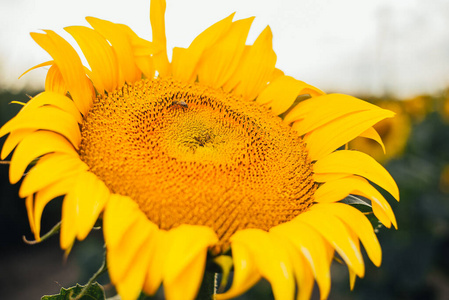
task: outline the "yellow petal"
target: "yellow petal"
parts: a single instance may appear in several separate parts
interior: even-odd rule
[[[133,225],[129,227],[125,234],[121,238],[120,243],[114,248],[108,248],[107,254],[108,268],[112,283],[119,283],[123,281],[126,276],[128,276],[128,271],[138,254],[142,246],[146,244],[147,240],[150,239],[153,232],[158,229],[142,214],[137,217],[137,221]]]
[[[231,256],[222,254],[218,256],[214,257],[213,262],[219,266],[221,270],[221,274],[222,274],[219,286],[218,287],[218,291],[222,291],[227,285],[229,280],[229,276],[233,267],[233,261]]]
[[[354,194],[361,195],[365,197],[369,198],[373,195],[372,191],[374,190],[378,191],[362,177],[355,175],[349,175],[348,173],[346,177],[332,179],[319,186],[314,195],[314,201],[318,203],[330,203],[339,201],[344,199],[350,194]],[[385,199],[383,201],[387,202]]]
[[[79,57],[75,50],[71,47],[69,43],[52,31],[46,30],[46,34],[35,33],[31,33],[31,37],[44,49],[51,55],[55,63],[59,69],[71,95],[71,96],[79,110],[84,115],[86,115],[90,107],[91,107],[94,95],[92,85],[85,74],[83,66]]]
[[[47,131],[38,131],[26,136],[17,147],[11,159],[10,170],[9,169],[10,181],[13,184],[18,182],[25,171],[26,167],[36,158],[42,155],[52,152],[60,152],[75,155],[76,153],[73,147],[65,138],[58,134]]]
[[[381,146],[384,153],[385,154],[386,152],[384,143],[383,143],[381,138],[377,131],[372,127],[371,127],[366,130],[366,131],[361,133],[359,136],[371,139],[377,142]]]
[[[254,18],[250,18],[239,20],[231,24],[230,28],[226,35],[221,38],[217,43],[204,52],[200,60],[198,70],[198,80],[203,84],[218,88],[224,85],[229,79],[238,67],[245,48],[245,43],[251,25]]]
[[[99,215],[103,210],[106,203],[109,198],[110,194],[109,190],[106,186],[97,176],[90,172],[80,172],[73,190],[76,200],[76,204],[75,208],[77,220],[77,226],[76,235],[79,240],[83,240],[91,230],[97,220]]]
[[[48,61],[37,65],[33,67],[32,67],[19,76],[19,78],[17,79],[19,79],[26,74],[31,71],[35,69],[47,66],[51,66],[55,63],[54,62],[53,60],[49,61]]]
[[[362,196],[371,200],[373,208],[373,211],[376,216],[386,227],[390,227],[391,221],[397,229],[396,219],[390,205],[384,197],[370,184],[364,179],[358,176],[348,176],[344,178],[326,182],[317,189],[315,193],[315,201],[319,203],[330,203],[339,201],[351,194]]]
[[[337,173],[324,173],[322,174],[314,174],[314,181],[317,182],[326,182],[340,179],[351,176],[353,174]]]
[[[231,288],[225,293],[216,295],[217,300],[234,298],[242,294],[250,288],[257,282],[262,278],[256,264],[255,259],[252,254],[249,250],[244,244],[236,242],[232,246],[232,256],[234,263],[234,275]]]
[[[395,216],[390,205],[382,195],[382,194],[373,187],[366,182],[366,186],[360,186],[354,192],[355,195],[359,195],[364,197],[370,199],[372,204],[374,214],[381,222],[383,224],[388,228],[390,228],[391,222],[397,230],[397,224]]]
[[[164,264],[165,264],[168,251],[169,251],[171,243],[171,239],[167,231],[163,230],[156,231],[154,236],[152,246],[148,251],[150,256],[150,260],[143,288],[146,294],[150,295],[154,295],[157,291],[162,281],[163,277]]]
[[[77,149],[81,141],[81,135],[77,121],[69,114],[57,108],[49,106],[44,106],[33,109],[23,110],[15,117],[6,123],[0,130],[0,137],[12,131],[19,129],[37,129],[53,131],[60,134],[68,139]]]
[[[36,131],[36,129],[30,129],[26,128],[28,129],[18,129],[11,132],[8,136],[3,145],[1,152],[1,159],[4,160],[11,152],[17,145],[19,143],[27,136]]]
[[[137,219],[140,215],[137,203],[127,197],[115,194],[111,194],[108,202],[106,206],[103,218],[103,230],[106,244],[109,250],[118,247],[120,241],[130,226],[137,222]]]
[[[93,173],[87,172],[82,172],[76,177],[74,186],[67,193],[64,199],[63,204],[61,223],[61,239],[60,243],[62,249],[70,249],[76,236],[79,240],[83,240],[91,230],[100,213],[103,209],[109,195],[109,192],[105,185]]]
[[[312,270],[308,264],[302,256],[299,256],[294,260],[295,264],[295,275],[297,279],[298,290],[297,295],[297,300],[306,300],[310,299],[313,289],[314,283]],[[322,295],[320,299],[323,299]],[[323,295],[323,292],[320,293]]]
[[[279,77],[280,77],[285,75],[283,71],[277,68],[275,68],[270,78],[269,82],[272,82]]]
[[[361,185],[360,181],[354,176],[348,176],[343,178],[334,179],[327,181],[323,184],[320,185],[314,194],[314,201],[318,203],[330,203],[334,202],[341,201],[355,190]]]
[[[327,94],[311,98],[298,103],[286,116],[284,121],[288,123],[301,120],[298,124],[296,129],[300,135],[302,135],[319,127],[333,120],[350,113],[369,110],[378,110],[380,108],[372,104],[348,95],[340,94]]]
[[[156,48],[161,50],[154,54],[153,58],[156,69],[159,73],[160,76],[165,77],[171,75],[170,65],[167,54],[167,46],[165,30],[165,14],[166,4],[165,0],[152,0],[150,3],[150,18],[152,30],[153,42]]]
[[[72,115],[76,119],[78,123],[82,123],[82,117],[80,114],[73,101],[67,97],[57,93],[53,92],[45,91],[32,98],[23,108],[19,114],[25,111],[30,110],[41,107],[45,105],[50,105],[58,108]]]
[[[311,210],[323,210],[337,217],[342,221],[347,224],[349,228],[353,231],[363,244],[371,260],[376,266],[380,266],[382,257],[381,248],[372,226],[368,219],[359,211],[355,208],[342,203],[333,203],[331,204],[316,204],[312,206]]]
[[[291,260],[294,273],[296,279],[297,289],[298,290],[297,294],[296,299],[301,300],[306,300],[310,299],[314,284],[314,275],[309,265],[302,254],[294,246],[289,240],[288,237],[283,237],[272,231],[269,233],[276,236],[276,238],[283,239],[283,246],[289,254]],[[325,297],[321,296],[321,300]]]
[[[145,76],[150,79],[155,77],[155,68],[153,59],[152,55],[157,52],[155,45],[151,42],[141,38],[133,31],[127,26],[122,24],[118,24],[122,29],[128,36],[131,42],[133,48],[133,52],[136,65]]]
[[[350,290],[352,291],[354,289],[356,278],[356,274],[353,270],[349,268],[348,271],[349,269],[350,285]]]
[[[375,215],[378,219],[385,227],[390,228],[391,226],[391,221],[386,212],[380,205],[375,202],[372,202],[372,207],[374,215]]]
[[[61,249],[69,251],[73,245],[76,235],[77,224],[76,209],[76,199],[74,194],[69,190],[64,198],[62,206],[61,224],[60,241],[60,245]]]
[[[28,218],[30,226],[31,231],[34,233],[36,233],[35,223],[34,218],[33,209],[34,211],[34,199],[33,195],[29,195],[26,199],[25,203],[27,211]]]
[[[134,60],[133,48],[129,37],[120,25],[112,22],[92,17],[87,17],[86,19],[92,27],[106,39],[110,42],[116,55],[118,65],[120,72],[118,82],[118,86],[122,86],[124,82],[133,83],[141,79],[141,73]]]
[[[317,160],[325,156],[355,138],[378,122],[395,114],[390,111],[381,109],[374,110],[371,110],[356,112],[340,117],[314,130],[309,132],[305,135],[304,140],[306,142],[309,155],[312,160]],[[296,131],[296,123],[292,126]],[[300,124],[301,120],[297,123]]]
[[[141,71],[144,75],[147,78],[151,79],[155,77],[155,68],[153,60],[151,57],[145,57],[137,56],[139,57],[135,57],[135,60],[136,64]]]
[[[356,242],[352,239],[350,234],[343,223],[339,219],[328,213],[323,211],[318,211],[310,210],[300,215],[294,220],[304,222],[312,227],[317,231],[333,246],[349,267],[353,269],[360,278],[364,275],[364,266],[363,259],[360,252],[357,249]]]
[[[73,36],[83,52],[88,62],[92,72],[91,77],[95,87],[99,93],[103,94],[105,90],[111,92],[118,87],[118,72],[119,70],[116,57],[111,47],[105,39],[96,31],[90,28],[82,26],[71,26],[64,29]]]
[[[316,94],[320,95],[324,93],[318,89],[308,84],[301,81],[297,80],[290,76],[283,75],[278,77],[271,82],[266,88],[262,90],[256,101],[261,104],[267,104],[271,107],[274,114],[278,115],[286,111],[294,102],[299,95],[306,94]]]
[[[288,253],[283,246],[281,240],[260,229],[247,229],[236,232],[231,238],[231,247],[233,248],[235,244],[240,244],[247,248],[255,260],[256,265],[261,275],[269,281],[272,287],[273,293],[276,299],[293,299],[295,291],[295,284],[292,265]]]
[[[65,177],[73,176],[88,169],[88,166],[76,156],[68,155],[64,153],[55,153],[51,154],[48,154],[41,158],[38,162],[28,173],[24,179],[19,191],[19,196],[23,198],[34,193],[43,188]]]
[[[49,92],[54,92],[65,96],[69,88],[68,87],[64,80],[63,76],[60,70],[57,65],[52,65],[48,71],[47,74],[45,82],[45,90]]]
[[[150,257],[148,250],[152,245],[155,241],[150,237],[145,241],[135,255],[132,262],[130,263],[129,268],[126,273],[122,280],[115,285],[120,296],[122,300],[133,300],[138,299],[144,282],[146,273],[148,268]]]
[[[169,231],[172,241],[164,264],[163,277],[164,288],[167,299],[194,299],[200,287],[204,272],[208,248],[219,241],[215,233],[211,228],[204,226],[182,225]]]
[[[41,224],[40,224],[43,211],[45,206],[52,200],[58,196],[64,195],[73,187],[74,183],[74,177],[67,177],[69,178],[64,178],[54,183],[53,184],[42,189],[36,193],[34,205],[34,218],[35,226],[34,224],[35,234],[35,239],[40,242],[40,228]]]
[[[315,178],[321,174],[333,173],[350,174],[355,174],[364,177],[378,185],[390,193],[395,199],[399,201],[399,191],[395,181],[384,167],[383,167],[367,154],[361,152],[348,150],[339,150],[341,151],[336,151],[317,161],[314,165]]]
[[[272,33],[270,28],[266,27],[264,31],[261,33],[252,46],[248,46],[239,66],[236,71],[224,87],[225,90],[233,90],[233,93],[237,95],[242,95],[244,99],[253,100],[267,84],[271,77],[275,67],[276,59],[276,55],[272,48]]]
[[[228,31],[231,25],[234,13],[226,18],[214,24],[198,35],[187,49],[181,48],[174,48],[173,53],[172,64],[173,76],[177,79],[184,82],[191,82],[195,80],[196,74],[195,70],[196,70],[198,62],[202,54],[213,45]]]
[[[320,234],[310,226],[302,222],[288,222],[272,228],[270,231],[289,240],[304,257],[309,264],[317,281],[320,291],[321,299],[327,298],[330,291],[331,282],[330,271],[330,263],[327,254],[327,249],[329,246]]]

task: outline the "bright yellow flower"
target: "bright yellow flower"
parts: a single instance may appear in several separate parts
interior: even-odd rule
[[[245,43],[253,18],[234,21],[232,15],[211,26],[198,36],[188,48],[174,48],[172,62],[168,61],[164,26],[165,1],[151,1],[152,42],[141,39],[126,26],[94,18],[86,18],[93,28],[74,26],[65,29],[75,38],[89,64],[89,68],[83,66],[77,53],[66,41],[52,31],[31,34],[33,39],[52,56],[53,60],[38,66],[49,66],[44,92],[31,99],[15,117],[1,128],[0,136],[10,133],[1,152],[3,160],[15,149],[11,159],[10,183],[18,183],[31,161],[40,158],[23,179],[19,194],[25,198],[32,230],[39,241],[41,216],[46,203],[64,194],[60,243],[63,249],[70,250],[75,240],[84,240],[101,213],[107,250],[107,261],[111,279],[123,299],[136,299],[141,290],[153,295],[162,283],[168,299],[194,299],[203,276],[207,254],[220,255],[231,249],[235,275],[231,289],[216,299],[228,299],[243,293],[262,277],[270,281],[276,299],[292,299],[297,285],[300,299],[309,299],[315,279],[320,289],[321,298],[327,298],[330,288],[330,266],[335,250],[349,268],[352,281],[365,273],[359,242],[363,244],[369,257],[377,267],[381,262],[381,249],[372,227],[363,213],[339,201],[352,193],[371,199],[374,213],[386,227],[397,224],[389,203],[369,182],[375,183],[399,200],[398,187],[388,172],[372,158],[362,152],[338,149],[361,134],[382,143],[372,126],[380,120],[392,117],[395,113],[346,95],[324,93],[318,89],[284,74],[275,68],[276,56],[272,49],[272,33],[268,26],[251,46]],[[308,94],[313,97],[294,105],[297,95]]]

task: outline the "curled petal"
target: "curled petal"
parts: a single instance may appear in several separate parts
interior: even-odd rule
[[[359,277],[363,277],[365,269],[364,266],[363,259],[360,252],[357,248],[356,242],[352,239],[350,234],[343,223],[337,218],[332,215],[322,211],[310,210],[299,215],[295,220],[303,222],[314,228],[317,231],[333,246],[350,268],[354,270]]]
[[[258,229],[246,229],[236,232],[231,238],[231,246],[234,250],[234,245],[238,244],[246,248],[250,255],[254,257],[254,261],[261,276],[267,279],[271,284],[275,298],[278,299],[293,299],[294,296],[295,286],[292,264],[288,253],[283,246],[281,240],[274,237],[262,230]]]
[[[49,106],[44,106],[33,109],[22,110],[17,116],[5,124],[0,130],[0,137],[12,131],[19,129],[37,129],[53,131],[58,133],[67,138],[75,148],[78,148],[81,141],[81,134],[76,120],[69,114],[57,108]]]
[[[70,191],[74,184],[75,178],[73,177],[66,177],[40,190],[36,194],[34,204],[34,221],[35,223],[34,228],[34,232],[36,241],[40,241],[40,225],[42,215],[44,208],[50,201],[59,196],[65,195]]]
[[[117,64],[120,69],[118,79],[114,78],[114,73],[108,75],[113,77],[106,80],[106,83],[113,83],[117,79],[117,86],[122,86],[124,82],[133,83],[141,79],[141,73],[136,64],[134,58],[134,53],[130,37],[127,34],[119,24],[93,17],[87,17],[86,19],[96,32],[100,33],[105,39],[109,41],[113,48],[117,60]],[[112,64],[112,73],[115,68]],[[114,60],[111,56],[110,60]],[[107,73],[103,76],[108,76]]]
[[[244,99],[251,100],[255,99],[260,92],[267,84],[274,71],[276,60],[276,55],[272,48],[272,33],[270,27],[266,27],[264,31],[261,33],[252,46],[247,46],[239,66],[236,71],[224,87],[225,90],[233,90],[232,92],[236,95],[242,95]]]
[[[337,217],[342,221],[347,224],[349,228],[353,231],[363,244],[371,260],[376,266],[380,266],[382,257],[381,248],[372,226],[368,219],[357,209],[348,205],[341,203],[333,203],[331,204],[317,204],[312,207],[311,210],[323,210]]]
[[[317,161],[314,166],[315,178],[316,181],[321,182],[320,177],[321,174],[335,173],[348,174],[355,174],[364,177],[378,185],[387,191],[397,200],[399,200],[399,191],[395,181],[384,167],[383,167],[370,156],[364,153],[358,151],[344,150],[340,150],[332,153]]]
[[[32,133],[36,131],[36,129],[32,129],[26,128],[24,129],[19,129],[11,131],[4,143],[1,152],[1,159],[4,160],[13,150],[23,139]]]
[[[63,75],[62,74],[58,66],[54,64],[50,68],[47,73],[46,79],[45,82],[45,91],[57,93],[65,96],[69,88],[67,86],[64,81]]]
[[[32,38],[53,57],[54,63],[59,69],[71,95],[80,112],[85,116],[92,104],[94,93],[93,86],[86,76],[84,70],[81,60],[76,52],[67,41],[52,31],[46,29],[45,34],[35,33],[31,33]]]
[[[154,295],[157,291],[160,286],[163,279],[164,265],[166,260],[167,254],[170,248],[171,244],[171,237],[169,237],[168,232],[164,230],[157,230],[153,238],[152,248],[147,249],[150,256],[150,260],[148,265],[146,277],[144,283],[143,290],[149,295]]]
[[[255,260],[248,248],[244,245],[239,243],[234,243],[232,247],[234,266],[234,273],[233,282],[231,288],[226,292],[222,294],[217,294],[216,297],[217,300],[226,299],[230,299],[238,296],[242,294],[255,284],[255,283],[261,279],[261,275],[257,268]]]
[[[348,95],[340,94],[325,94],[323,93],[319,96],[310,98],[299,103],[287,114],[284,120],[285,122],[290,123],[297,121],[300,121],[296,127],[297,132],[301,135],[303,135],[335,119],[337,119],[347,114],[363,111],[380,109],[380,108],[367,102]]]
[[[175,47],[173,50],[172,66],[173,70],[173,76],[179,80],[185,82],[191,82],[195,80],[197,63],[204,52],[217,42],[216,41],[222,37],[230,28],[234,14],[231,14],[230,16],[214,24],[205,30],[199,35],[197,36],[188,48],[181,48]]]
[[[156,70],[159,72],[160,76],[169,76],[171,73],[171,68],[170,64],[168,60],[167,51],[167,44],[165,30],[165,16],[166,4],[165,0],[154,0],[150,2],[150,18],[152,30],[153,42],[155,46],[159,51],[153,55],[154,62]]]
[[[315,193],[315,201],[319,203],[330,203],[339,201],[351,194],[363,196],[371,200],[373,211],[377,218],[388,228],[393,224],[397,229],[397,225],[395,217],[390,205],[380,192],[375,189],[367,180],[356,175],[353,175],[338,179],[327,181],[318,188]]]
[[[219,241],[215,233],[210,227],[203,226],[182,225],[174,229],[171,229],[168,233],[171,240],[171,244],[164,264],[163,275],[163,283],[166,295],[168,299],[194,299],[200,287],[204,272],[208,248]]]
[[[395,114],[390,111],[381,109],[374,110],[369,110],[351,113],[333,120],[321,127],[309,132],[305,135],[304,140],[306,142],[309,155],[312,160],[319,160],[363,133],[368,129],[378,122]],[[296,124],[300,124],[301,120],[293,125],[293,128],[296,129]]]
[[[84,54],[92,71],[90,75],[93,82],[98,92],[102,94],[105,90],[111,92],[118,87],[119,71],[119,67],[117,63],[117,59],[112,48],[105,39],[96,31],[90,28],[82,26],[71,26],[64,29],[71,34],[77,42]]]
[[[48,105],[59,108],[61,110],[70,114],[76,119],[78,123],[82,123],[82,117],[79,111],[76,107],[73,101],[67,97],[58,93],[50,91],[44,91],[31,99],[23,108],[19,113],[19,116],[23,112],[30,111],[37,108]]]
[[[385,146],[378,132],[372,127],[370,127],[364,132],[359,135],[359,137],[363,137],[368,138],[375,141],[381,146],[384,153],[385,155],[386,151]]]
[[[10,170],[9,169],[10,181],[13,184],[18,182],[25,171],[27,166],[36,158],[42,155],[52,152],[58,152],[76,155],[76,152],[72,145],[65,138],[58,134],[48,131],[37,131],[25,137],[17,147],[11,159]]]
[[[318,284],[320,291],[321,299],[326,299],[330,291],[331,282],[330,271],[330,266],[331,258],[329,260],[327,248],[331,247],[323,238],[319,232],[318,232],[310,226],[303,222],[288,222],[272,228],[270,232],[283,237],[292,243],[295,249],[296,249],[309,265]]]
[[[38,163],[32,168],[24,179],[19,191],[19,197],[25,197],[34,193],[44,188],[49,185],[66,177],[73,176],[80,172],[86,171],[89,167],[76,156],[70,155],[63,153],[54,153],[46,155],[38,161]]]
[[[63,201],[61,231],[61,238],[60,243],[62,249],[70,249],[76,236],[79,240],[83,240],[91,230],[100,213],[101,213],[109,197],[109,191],[105,184],[92,173],[88,172],[82,172],[77,177],[74,185],[67,193]]]
[[[272,109],[273,113],[279,115],[286,111],[294,102],[298,96],[303,94],[320,95],[324,93],[318,89],[308,84],[298,80],[294,79],[293,77],[282,75],[273,80],[260,94],[257,98],[256,101],[261,104],[268,104]]]
[[[228,32],[214,45],[204,52],[199,62],[198,71],[198,80],[203,84],[218,88],[224,85],[224,83],[228,81],[232,75],[239,66],[240,59],[244,52],[246,39],[252,22],[254,18],[249,18],[233,22]]]

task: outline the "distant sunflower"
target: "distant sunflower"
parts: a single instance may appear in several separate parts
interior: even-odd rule
[[[36,66],[49,66],[44,92],[31,99],[15,117],[1,128],[0,136],[10,133],[0,154],[3,160],[13,151],[10,168],[10,183],[18,182],[31,162],[38,158],[24,178],[19,193],[25,199],[32,231],[39,241],[41,216],[46,203],[64,194],[60,243],[62,249],[70,250],[75,240],[84,240],[102,212],[109,276],[123,299],[136,299],[141,291],[153,295],[162,283],[167,299],[193,299],[197,293],[204,273],[207,254],[217,256],[232,251],[234,276],[231,288],[216,299],[228,299],[243,293],[263,277],[270,282],[276,299],[293,299],[297,285],[300,299],[309,299],[316,278],[322,298],[327,298],[330,288],[330,264],[336,251],[349,268],[352,280],[364,276],[364,264],[360,250],[359,239],[376,267],[381,264],[381,249],[371,224],[362,212],[339,201],[350,194],[361,195],[371,200],[374,213],[386,227],[397,224],[389,203],[369,182],[375,183],[399,200],[398,187],[388,172],[372,158],[362,152],[338,149],[359,135],[367,136],[381,143],[379,136],[372,126],[380,120],[391,117],[394,113],[347,95],[327,94],[312,86],[285,75],[275,67],[276,56],[272,49],[272,33],[268,26],[252,45],[244,45],[253,18],[233,21],[233,14],[206,29],[186,48],[174,48],[171,64],[167,57],[164,17],[165,1],[151,1],[152,43],[140,38],[127,26],[89,17],[88,21],[93,28],[77,26],[65,28],[78,43],[90,67],[84,67],[77,53],[65,40],[51,30],[31,34],[32,38],[52,56],[53,60]],[[296,104],[297,95],[308,94],[312,97]]]
[[[408,99],[404,100],[400,102],[404,110],[416,124],[424,120],[430,113],[434,108],[435,102],[434,98],[428,95],[421,95]]]
[[[374,126],[375,130],[378,132],[384,144],[384,147],[379,146],[374,140],[361,136],[353,140],[350,144],[352,149],[356,149],[365,152],[370,155],[378,161],[384,164],[395,158],[399,157],[403,154],[411,133],[412,123],[410,114],[405,111],[407,104],[397,100],[378,100],[371,102],[382,108],[390,110],[396,113],[395,117],[383,120],[375,125]]]

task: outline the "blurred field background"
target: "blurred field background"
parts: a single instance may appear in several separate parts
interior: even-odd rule
[[[352,38],[328,39],[335,33],[338,38],[338,24],[328,24],[325,31],[306,34],[312,40],[307,47],[297,41],[299,52],[301,47],[316,49],[317,56],[300,55],[301,59],[284,59],[295,47],[276,44],[276,35],[280,34],[279,40],[301,36],[299,31],[284,32],[278,23],[273,25],[275,49],[287,73],[329,92],[348,93],[396,112],[396,117],[379,123],[376,127],[385,142],[386,155],[377,144],[362,138],[353,141],[350,147],[370,153],[388,169],[399,185],[401,196],[401,203],[390,201],[398,221],[399,230],[380,228],[378,236],[383,250],[383,261],[380,268],[375,268],[365,255],[367,269],[365,278],[357,280],[354,291],[350,293],[347,269],[335,262],[332,268],[332,289],[329,299],[449,299],[449,47],[448,16],[443,14],[444,8],[449,13],[447,2],[435,0],[426,5],[416,6],[417,1],[398,1],[402,6],[380,6],[374,13],[377,34],[363,46],[355,46],[345,52],[341,45],[360,45],[358,35],[354,32]],[[32,240],[23,199],[17,198],[19,185],[9,185],[7,165],[0,165],[0,299],[40,299],[41,295],[58,293],[61,287],[68,287],[78,283],[84,284],[102,263],[103,244],[101,231],[93,231],[84,242],[76,244],[66,261],[57,236],[39,245],[27,245],[22,239],[22,235]],[[22,106],[9,103],[15,101],[27,101],[42,90],[45,75],[42,71],[37,80],[24,79],[23,84],[18,84],[16,78],[28,68],[45,60],[35,58],[30,61],[31,53],[44,52],[31,42],[32,49],[18,41],[9,43],[14,45],[9,53],[5,50],[8,39],[0,48],[0,126],[16,114]],[[52,201],[44,211],[42,232],[46,232],[60,220],[61,201]],[[239,299],[273,299],[268,283],[263,281]],[[322,4],[312,8],[306,20],[313,23],[316,18],[329,2],[317,1]],[[17,1],[26,3],[24,13],[34,16],[33,8],[39,7],[34,1]],[[284,10],[280,14],[287,14],[289,4],[304,18],[307,12],[301,12],[297,3],[286,1]],[[5,0],[0,0],[0,7],[5,21],[7,4]],[[344,11],[354,8],[349,0],[341,3]],[[239,9],[237,1],[233,1],[227,9],[231,12]],[[32,29],[20,27],[29,31],[48,25],[34,22]],[[371,56],[366,53],[368,46],[377,51]],[[22,52],[30,51],[30,55],[13,53],[20,47]],[[2,27],[0,36],[12,27]],[[107,276],[101,278],[100,283],[107,283]],[[412,37],[417,40],[416,44],[409,44]],[[257,10],[267,5],[263,0]],[[26,62],[26,67],[18,63],[21,59]],[[309,71],[316,63],[315,74]],[[83,16],[95,13],[82,11]],[[405,18],[410,13],[417,18]],[[354,22],[347,30],[358,26]],[[18,65],[12,70],[11,61]],[[301,29],[310,31],[311,25]],[[176,18],[171,16],[170,21],[175,22]],[[318,299],[318,293],[314,293],[314,299]],[[4,141],[4,136],[0,141],[0,147]],[[289,18],[298,17],[288,14]],[[52,1],[43,1],[48,5]]]

